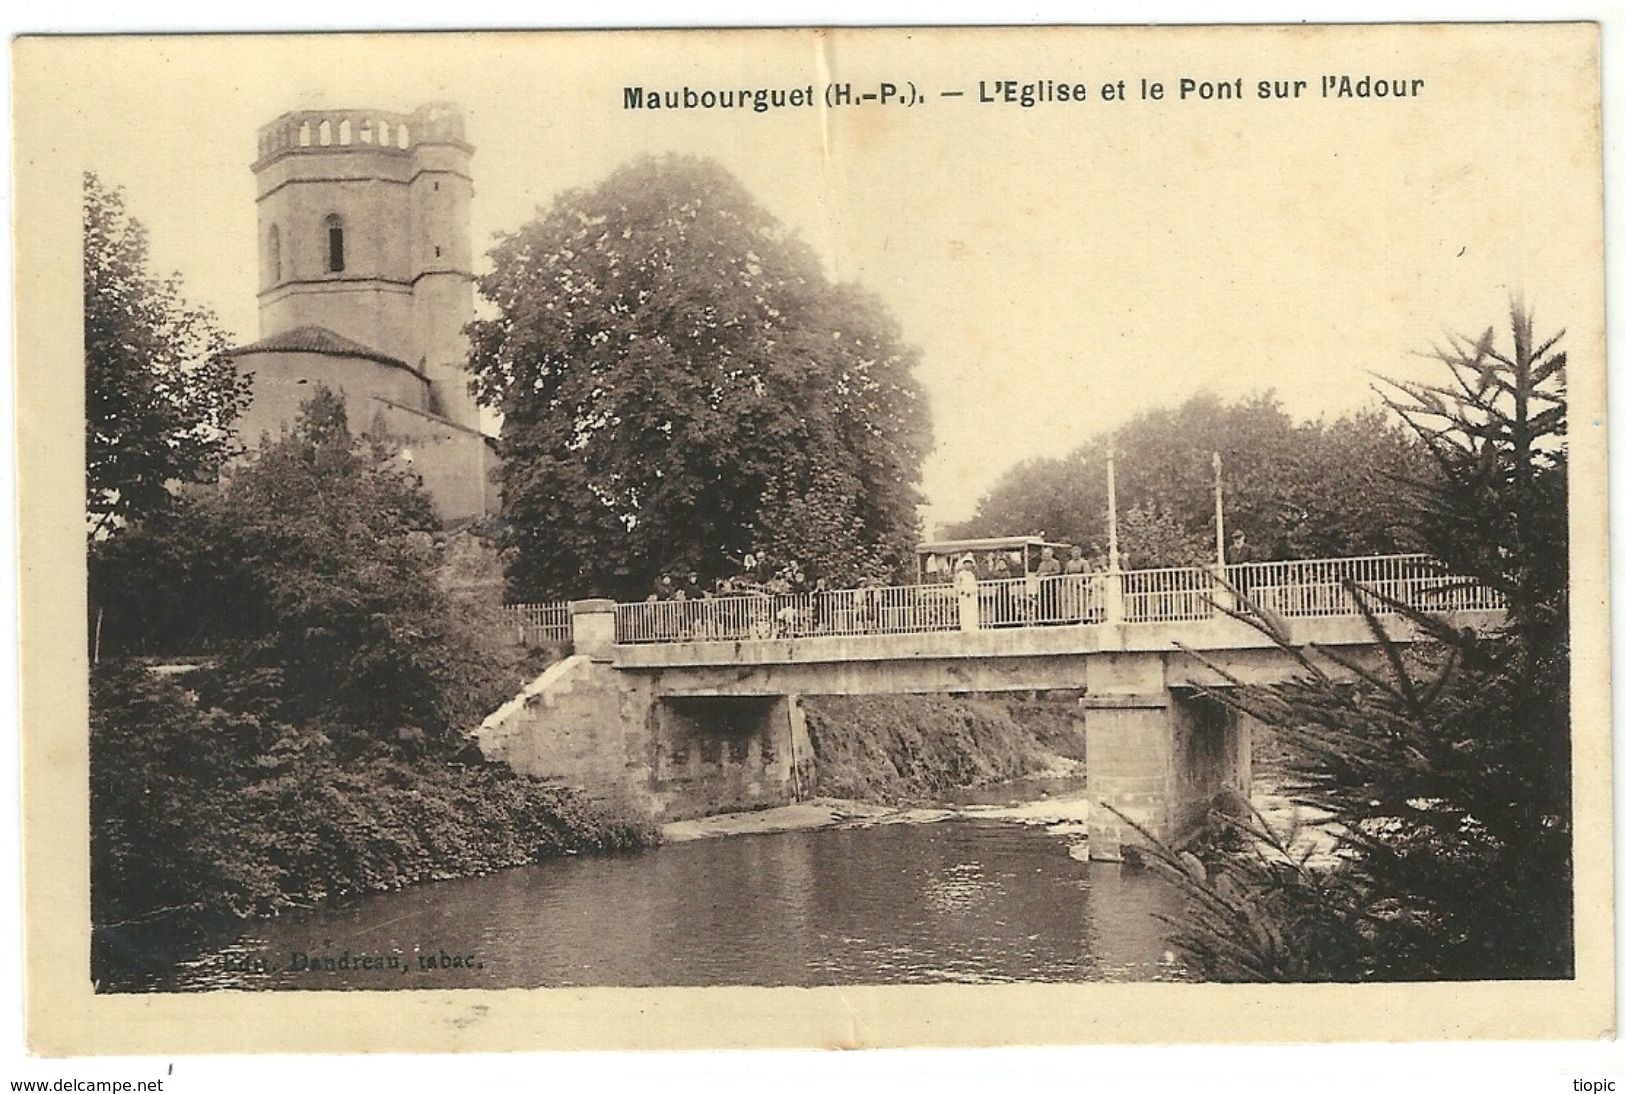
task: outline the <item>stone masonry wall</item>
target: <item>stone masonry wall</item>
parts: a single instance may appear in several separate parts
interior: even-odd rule
[[[477,733],[477,742],[487,758],[504,761],[519,772],[583,790],[598,797],[618,800],[664,821],[785,804],[798,799],[800,789],[811,785],[811,749],[797,697],[661,701],[646,677],[619,672],[606,663],[578,654],[554,665],[513,700],[486,719]]]

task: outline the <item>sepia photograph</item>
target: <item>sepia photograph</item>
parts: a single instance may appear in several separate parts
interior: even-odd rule
[[[439,1048],[463,1028],[413,1007],[551,1008],[546,1033],[501,1026],[489,1046],[809,1044],[857,997],[876,1044],[1099,1040],[1600,1035],[1614,1025],[1600,42],[1594,23],[1331,27],[1027,28],[22,38],[14,42],[25,788],[32,1021],[63,1051],[146,1051],[144,1043],[255,1051],[263,1042],[217,1016],[299,1005]],[[712,988],[716,1015],[759,1011],[762,1027],[706,1033],[668,990]],[[660,1012],[656,1033],[630,1033],[604,1007]],[[1215,986],[1249,991],[1259,1025],[1239,1023]],[[1106,1028],[1049,991],[1123,1009]],[[1381,999],[1353,1030],[1330,1024],[1352,999]]]

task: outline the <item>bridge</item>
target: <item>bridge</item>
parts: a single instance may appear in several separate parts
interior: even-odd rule
[[[1366,590],[1392,638],[1405,644],[1417,638],[1413,624],[1382,597],[1491,633],[1505,622],[1501,602],[1484,586],[1446,573],[1424,556],[1408,555],[1156,569],[978,583],[967,590],[939,584],[636,603],[586,599],[569,604],[574,651],[485,721],[478,734],[482,749],[519,770],[625,796],[666,819],[781,803],[805,795],[817,781],[800,701],[804,695],[963,693],[1065,689],[1082,691],[1089,794],[1164,838],[1179,839],[1199,824],[1222,791],[1250,792],[1250,723],[1207,693],[1236,684],[1280,682],[1297,670],[1296,660],[1240,613],[1267,617],[1297,646],[1332,648],[1359,660],[1379,656],[1353,589]],[[1091,810],[1090,855],[1113,859],[1136,835],[1106,809]]]

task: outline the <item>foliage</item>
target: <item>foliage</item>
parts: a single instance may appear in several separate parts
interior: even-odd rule
[[[241,613],[258,623],[243,654],[246,664],[274,668],[283,675],[282,708],[293,719],[332,719],[377,731],[408,727],[442,733],[460,730],[459,720],[480,717],[501,690],[488,678],[493,656],[469,605],[454,602],[437,580],[436,525],[429,501],[416,479],[391,464],[387,449],[350,435],[342,401],[324,390],[307,404],[291,436],[268,446],[226,486],[219,523],[237,541],[243,566]]]
[[[210,482],[234,449],[231,426],[249,400],[248,382],[225,356],[229,341],[210,311],[185,302],[180,277],[156,278],[148,271],[148,237],[142,224],[129,216],[121,189],[105,187],[93,173],[84,174],[83,243],[86,398],[86,504],[93,534],[106,535],[124,523],[163,509],[172,500],[174,483]]]
[[[503,413],[504,511],[516,530],[517,553],[509,575],[512,594],[525,600],[604,593],[641,596],[660,572],[697,570],[704,580],[735,571],[746,552],[765,552],[778,562],[801,561],[811,575],[849,582],[865,570],[898,566],[915,539],[920,465],[930,437],[927,406],[913,375],[918,352],[900,343],[898,328],[877,299],[853,286],[829,284],[814,256],[715,163],[679,157],[634,161],[591,190],[572,191],[493,250],[494,269],[479,282],[498,315],[471,325],[472,366],[481,400]]]
[[[1400,650],[1378,612],[1401,606],[1353,585],[1384,658],[1379,670],[1329,651],[1293,647],[1280,621],[1256,612],[1257,623],[1300,664],[1297,677],[1276,687],[1236,687],[1217,696],[1272,726],[1305,759],[1298,801],[1326,814],[1342,841],[1334,866],[1325,870],[1291,863],[1290,841],[1243,822],[1239,849],[1218,854],[1210,866],[1159,846],[1158,859],[1185,882],[1194,899],[1181,941],[1211,976],[1222,979],[1373,979],[1562,977],[1572,975],[1572,882],[1569,735],[1564,353],[1553,351],[1558,337],[1537,344],[1527,312],[1513,306],[1510,350],[1498,350],[1493,331],[1437,351],[1451,378],[1446,384],[1393,384],[1386,400],[1417,431],[1437,466],[1438,477],[1416,484],[1426,546],[1454,573],[1471,573],[1504,594],[1509,614],[1503,634],[1488,636],[1412,610],[1399,613],[1432,640]]]
[[[1295,423],[1271,393],[1228,404],[1208,393],[1194,396],[1175,409],[1143,412],[1110,438],[1098,437],[1063,456],[1026,461],[1007,473],[980,502],[975,516],[952,529],[950,534],[964,537],[1039,532],[1104,555],[1106,536],[1105,462],[1108,444],[1115,446],[1121,550],[1132,567],[1211,561],[1214,551],[1213,452],[1222,455],[1227,532],[1242,531],[1261,559],[1341,556],[1411,550],[1415,546],[1411,506],[1394,481],[1424,479],[1429,473],[1423,449],[1376,408],[1333,420]]]
[[[1131,508],[1120,517],[1119,528],[1122,566],[1133,568],[1182,567],[1202,564],[1213,558],[1214,546],[1211,542],[1204,544],[1168,509],[1153,500]]]
[[[91,681],[92,898],[94,922],[106,926],[161,917],[244,916],[523,863],[568,850],[609,850],[648,843],[658,835],[645,821],[621,816],[580,796],[466,757],[462,731],[515,688],[523,671],[540,671],[502,643],[475,586],[443,587],[441,570],[454,568],[434,541],[435,523],[421,487],[394,464],[386,447],[350,434],[342,402],[323,389],[306,406],[293,432],[236,466],[221,487],[189,493],[102,543],[95,594],[127,622],[108,636],[114,650],[173,653],[176,641],[211,654],[193,671],[165,677],[127,657],[104,660]]]
[[[377,734],[448,736],[488,711],[512,685],[506,650],[497,648],[489,607],[441,587],[433,511],[418,482],[394,464],[384,446],[350,434],[342,401],[323,388],[305,407],[295,429],[235,469],[222,489],[190,498],[134,526],[102,549],[92,591],[117,622],[105,639],[111,649],[162,652],[216,650],[237,674],[260,674],[270,712],[298,722],[332,723]]]
[[[350,758],[322,731],[263,716],[218,684],[188,673],[181,681],[226,703],[216,707],[171,679],[128,662],[103,667],[93,678],[91,731],[92,921],[109,926],[162,915],[252,915],[520,864],[566,851],[619,849],[649,844],[658,834],[644,822],[623,818],[571,791],[548,787],[499,765],[461,765],[445,752],[410,758],[379,744]]]

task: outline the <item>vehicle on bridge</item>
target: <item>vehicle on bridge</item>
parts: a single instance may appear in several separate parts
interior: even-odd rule
[[[916,584],[925,589],[942,588],[944,596],[953,596],[946,588],[965,557],[971,559],[978,581],[979,627],[996,627],[1097,622],[1104,616],[1104,576],[1085,567],[1081,572],[1064,572],[1074,552],[1073,544],[1047,540],[1041,535],[1016,536],[927,541],[916,546]]]
[[[979,581],[1036,576],[1043,562],[1043,552],[1048,547],[1057,561],[1064,564],[1073,545],[1057,541],[1047,541],[1040,535],[1015,536],[927,541],[916,546],[916,584],[951,583],[954,571],[965,554],[972,556]],[[999,574],[996,569],[1001,557],[1008,572]]]

